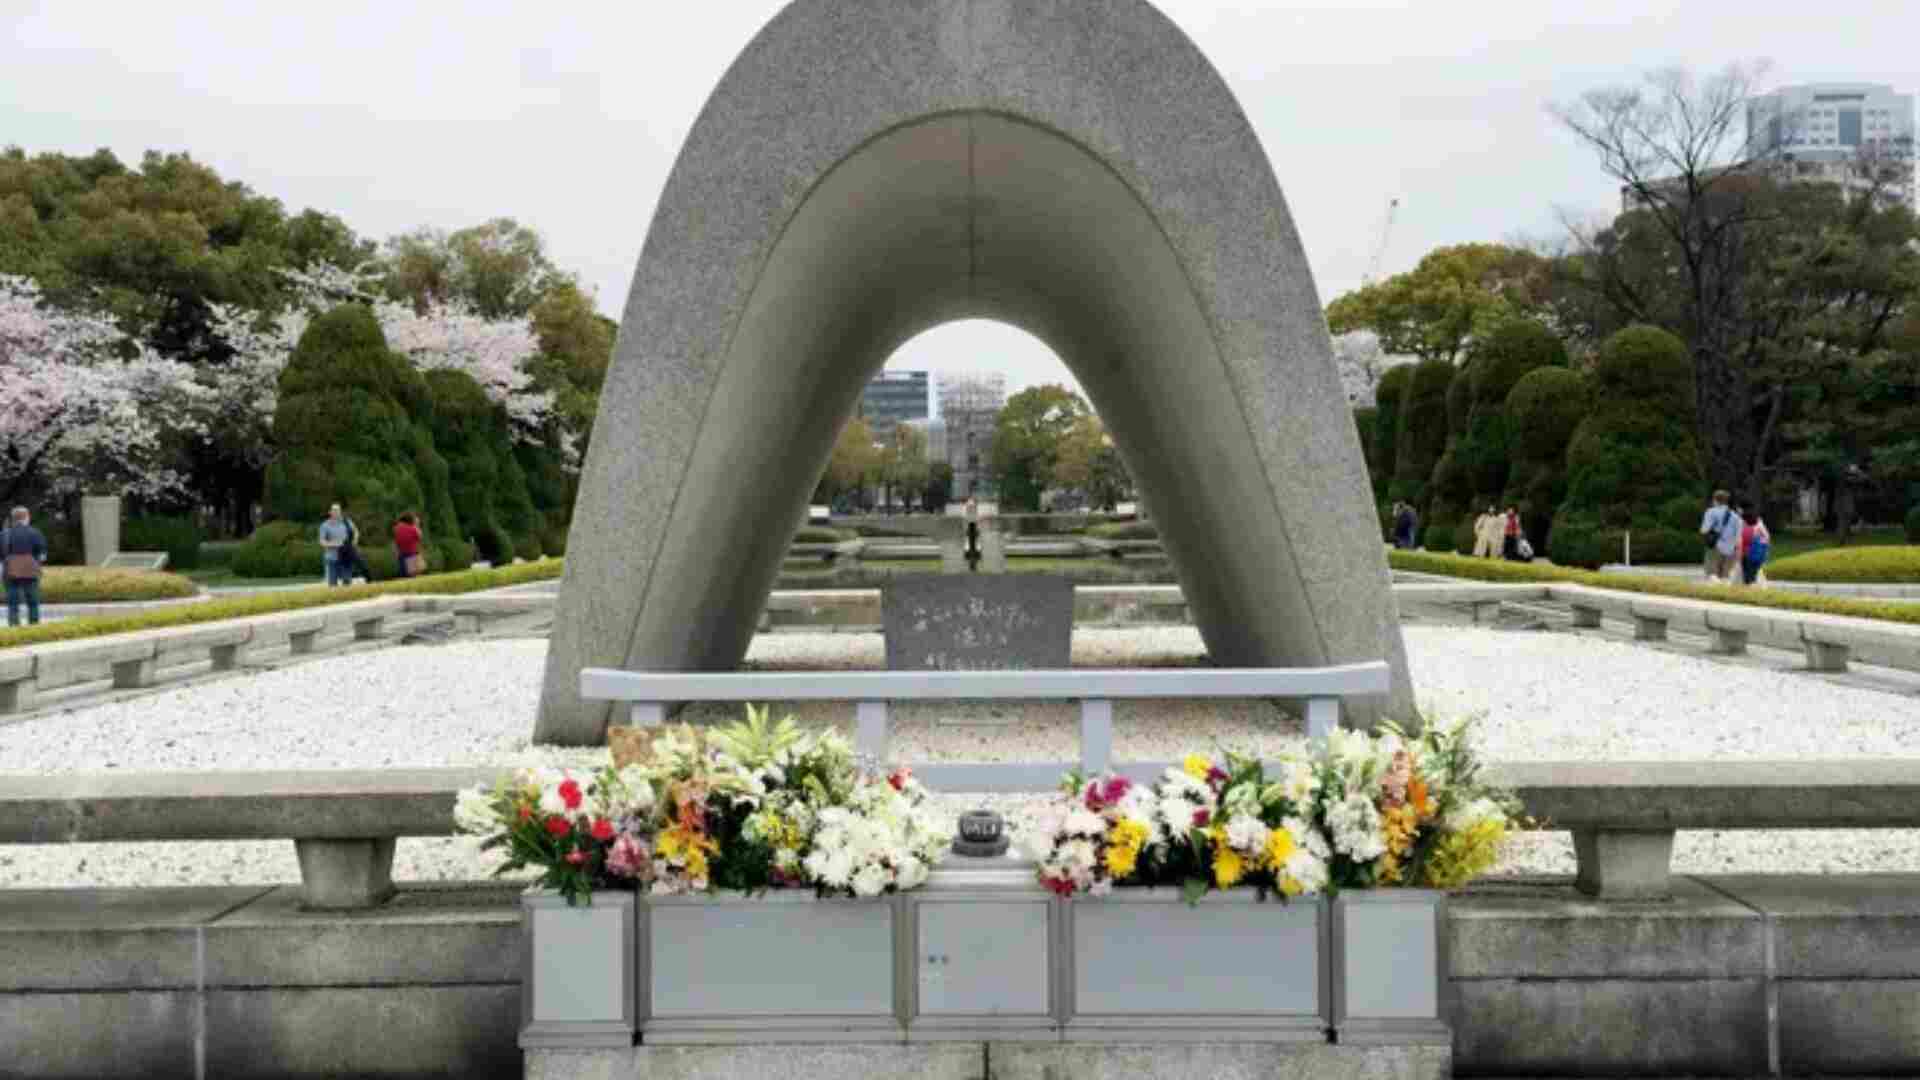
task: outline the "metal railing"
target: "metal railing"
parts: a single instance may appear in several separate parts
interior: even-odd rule
[[[630,703],[631,724],[645,727],[662,725],[670,705],[687,702],[856,701],[855,751],[883,761],[889,756],[889,701],[1074,700],[1080,701],[1080,758],[1078,762],[1000,763],[914,763],[914,774],[932,790],[974,793],[1028,793],[1052,791],[1063,772],[1078,768],[1089,774],[1111,771],[1143,781],[1158,777],[1168,762],[1113,762],[1113,699],[1283,698],[1304,700],[1308,738],[1321,739],[1339,725],[1343,698],[1388,694],[1391,671],[1384,660],[1321,668],[1299,669],[912,671],[812,673],[648,673],[589,667],[579,675],[584,699]]]

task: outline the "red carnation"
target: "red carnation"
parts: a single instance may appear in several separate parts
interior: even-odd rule
[[[574,851],[568,853],[565,857],[567,862],[576,866],[584,864],[588,858],[585,853],[578,851]]]
[[[558,792],[566,807],[569,811],[578,809],[583,799],[583,794],[578,782],[572,779],[566,779],[559,785]]]
[[[1204,827],[1210,822],[1210,811],[1203,808],[1195,811],[1193,815],[1193,825],[1196,827]]]
[[[591,836],[598,841],[609,841],[615,836],[615,829],[611,822],[604,818],[596,818],[591,825]]]
[[[547,819],[545,826],[548,832],[556,838],[565,836],[571,830],[571,824],[562,816],[552,816]]]

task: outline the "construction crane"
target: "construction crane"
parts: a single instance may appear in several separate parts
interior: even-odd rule
[[[1378,275],[1390,239],[1396,216],[1399,203],[1399,198],[1392,198],[1389,202],[1376,246],[1362,281],[1363,285],[1371,284]]]

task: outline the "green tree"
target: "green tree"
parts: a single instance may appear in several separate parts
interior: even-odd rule
[[[1421,545],[1431,550],[1439,551],[1464,549],[1470,553],[1473,546],[1470,524],[1466,514],[1473,492],[1471,478],[1461,450],[1472,408],[1472,365],[1470,360],[1466,367],[1456,369],[1447,386],[1445,398],[1445,444],[1433,468],[1423,512]]]
[[[1063,437],[1053,474],[1053,485],[1084,492],[1090,506],[1109,510],[1125,499],[1133,487],[1125,465],[1103,422],[1094,413],[1088,412],[1081,415]]]
[[[279,455],[267,471],[266,502],[272,516],[317,526],[331,503],[338,502],[354,517],[368,543],[383,542],[400,512],[424,511],[431,535],[444,545],[442,565],[461,565],[453,554],[462,532],[447,489],[447,464],[435,450],[430,434],[434,408],[424,378],[389,350],[373,313],[363,305],[344,305],[317,318],[303,334],[280,379],[280,402],[274,422]]]
[[[923,498],[924,507],[931,513],[942,513],[951,501],[954,477],[953,467],[944,461],[930,464],[927,485]]]
[[[902,423],[895,426],[890,437],[881,441],[875,464],[875,476],[884,493],[885,505],[892,507],[897,494],[905,502],[911,503],[925,489],[929,474],[926,433],[922,428]]]
[[[539,233],[508,218],[500,218],[451,233],[426,227],[388,239],[383,256],[389,295],[423,308],[430,302],[464,301],[485,317],[497,319],[528,315],[560,274],[546,256],[544,242]]]
[[[536,559],[540,553],[540,525],[527,489],[525,473],[513,454],[508,422],[503,408],[491,401],[478,383],[464,372],[444,369],[427,372],[425,378],[433,400],[431,428],[435,448],[447,464],[449,495],[466,535],[474,541],[479,557],[499,565],[511,562],[516,555]]]
[[[1497,327],[1475,344],[1470,381],[1470,409],[1458,451],[1474,503],[1498,499],[1507,486],[1512,449],[1506,414],[1506,401],[1514,386],[1525,376],[1540,367],[1565,366],[1568,360],[1565,346],[1551,330],[1532,320],[1512,320]]]
[[[579,440],[582,454],[597,412],[599,395],[612,355],[618,324],[598,314],[591,297],[569,278],[552,279],[529,312],[540,343],[540,354],[525,365],[535,391],[553,394],[561,426]]]
[[[1384,521],[1389,500],[1389,489],[1397,464],[1397,445],[1400,413],[1406,389],[1413,372],[1412,365],[1401,365],[1389,369],[1382,375],[1376,388],[1376,419],[1372,453],[1368,459],[1375,500]]]
[[[1535,310],[1546,291],[1547,262],[1531,252],[1495,244],[1466,244],[1434,249],[1414,269],[1339,297],[1326,309],[1330,328],[1336,334],[1369,329],[1378,335],[1384,352],[1457,362],[1473,340],[1505,320]]]
[[[1026,388],[1010,397],[999,414],[989,452],[989,468],[994,477],[1003,511],[1038,512],[1041,494],[1056,483],[1054,475],[1063,441],[1082,417],[1091,411],[1083,397],[1055,383]]]
[[[837,436],[822,476],[815,489],[814,502],[831,504],[843,495],[851,493],[858,496],[877,468],[878,454],[871,428],[863,418],[855,416],[844,425]]]
[[[1549,552],[1556,564],[1593,566],[1622,557],[1624,533],[1631,529],[1634,558],[1642,562],[1691,561],[1701,553],[1696,530],[1705,488],[1694,436],[1694,375],[1685,346],[1677,337],[1659,328],[1640,326],[1620,330],[1603,344],[1593,370],[1591,407],[1576,429],[1567,449],[1568,491],[1552,522]]]

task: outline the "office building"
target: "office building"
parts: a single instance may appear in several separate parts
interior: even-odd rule
[[[910,420],[924,421],[930,418],[929,376],[926,371],[882,371],[871,380],[863,390],[860,405],[860,414],[866,421],[878,440],[890,436],[897,423]]]
[[[1886,84],[1832,83],[1785,87],[1748,102],[1746,156],[1750,162],[1784,178],[1837,182],[1858,193],[1878,187],[1884,198],[1913,205],[1915,197],[1915,96],[1899,93]]]

